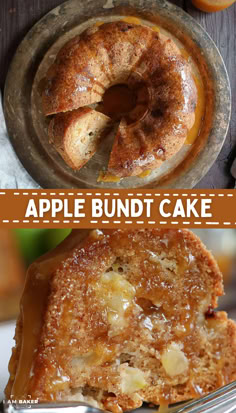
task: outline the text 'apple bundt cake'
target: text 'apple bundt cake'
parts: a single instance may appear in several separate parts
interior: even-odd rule
[[[156,168],[179,151],[186,139],[188,132],[194,124],[197,93],[190,65],[182,55],[174,41],[149,27],[120,21],[116,21],[92,27],[68,42],[59,52],[54,63],[47,72],[45,85],[42,95],[43,106],[45,115],[55,115],[49,130],[50,140],[66,162],[74,169],[78,169],[91,158],[94,152],[86,153],[91,141],[97,138],[97,146],[100,142],[101,132],[90,137],[83,106],[98,105],[93,115],[94,129],[99,130],[101,126],[101,112],[108,117],[105,121],[121,122],[115,137],[108,166],[108,172],[119,177],[136,176],[147,170]],[[58,134],[57,124],[61,122],[60,112],[77,111],[70,117],[73,121],[70,130],[74,128],[74,133],[68,137],[68,128],[64,128],[64,134]],[[121,86],[123,99],[117,99],[117,90],[109,93],[112,88]],[[127,105],[128,95],[132,95],[131,105]],[[84,141],[83,145],[80,144],[82,136]],[[73,143],[67,146],[68,139]],[[67,161],[73,158],[73,162]]]
[[[223,294],[222,276],[214,259],[195,235],[187,230],[108,230],[80,231],[76,230],[58,247],[38,260],[30,267],[21,305],[21,313],[16,330],[16,343],[9,366],[10,379],[6,389],[6,397],[23,398],[30,394],[33,399],[37,398],[41,401],[84,401],[107,410],[118,412],[139,407],[144,401],[156,404],[168,404],[202,395],[236,378],[236,328],[234,322],[227,319],[226,313],[213,311],[217,304],[217,297]]]

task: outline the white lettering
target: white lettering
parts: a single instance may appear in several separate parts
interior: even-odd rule
[[[118,198],[117,203],[117,217],[121,218],[122,212],[125,217],[129,217],[129,204],[130,204],[128,199],[125,199],[125,206],[120,198],[119,200]]]
[[[74,210],[74,217],[79,218],[85,217],[85,213],[79,211],[83,210],[85,202],[85,200],[83,199],[75,199]]]
[[[46,199],[40,199],[39,202],[39,217],[42,218],[43,218],[45,213],[49,211],[50,211],[51,203],[50,205],[50,200]]]
[[[151,217],[151,204],[153,204],[154,200],[152,199],[144,199],[144,203],[146,204],[146,217],[149,218]]]
[[[102,217],[103,213],[103,208],[102,210],[103,203],[101,199],[92,199],[92,217],[97,218],[98,218]]]
[[[185,211],[183,206],[182,201],[181,199],[177,199],[173,214],[173,217],[177,217],[180,216],[184,218],[185,216]]]
[[[212,200],[210,199],[202,199],[202,217],[204,218],[208,218],[212,217],[212,213],[206,212],[206,211],[210,209],[212,202]]]
[[[195,199],[192,201],[189,199],[187,199],[187,217],[190,218],[192,213],[195,217],[199,217],[199,215],[194,206],[198,201],[199,200]]]
[[[31,217],[38,218],[38,214],[34,199],[30,199],[26,210],[25,217],[27,218],[33,216]]]
[[[131,202],[131,216],[132,218],[139,217],[142,215],[143,211],[143,204],[141,200],[137,199],[132,199]]]
[[[60,213],[63,209],[63,201],[60,199],[54,199],[50,202],[52,202],[52,216],[54,219],[59,211]]]
[[[166,218],[170,217],[171,215],[171,213],[166,213],[164,210],[164,208],[165,204],[169,204],[172,202],[168,199],[165,199],[161,201],[159,207],[159,211],[161,215],[162,216]]]

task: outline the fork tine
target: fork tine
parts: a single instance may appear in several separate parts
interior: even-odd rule
[[[227,400],[231,399],[235,399],[236,401],[236,380],[228,385],[225,386],[205,396],[187,403],[179,409],[175,409],[176,413],[184,413],[186,412],[197,413],[201,411],[204,412],[206,408],[210,408],[214,406],[219,406],[219,403],[227,402]],[[204,410],[199,410],[199,408],[201,408]],[[236,405],[235,407],[235,412],[236,410]]]
[[[198,413],[199,411],[199,407],[205,409],[202,411],[206,411],[206,410],[210,412],[210,409],[224,404],[231,400],[236,400],[236,393],[234,389],[226,394],[220,396],[216,396],[216,397],[211,399],[208,401],[196,405],[192,408],[189,411],[192,413]]]
[[[215,399],[215,403],[212,406],[208,407],[204,405],[203,408],[203,410],[199,410],[194,413],[200,413],[200,411],[203,413],[203,412],[212,413],[222,412],[225,413],[227,412],[226,408],[230,408],[231,412],[233,407],[234,411],[236,411],[236,393],[234,393],[231,397],[223,400],[223,401],[219,403],[218,404],[217,399]],[[233,402],[233,406],[232,405]]]
[[[236,410],[235,404],[234,406],[231,407],[231,408],[224,412],[225,413],[234,413]]]

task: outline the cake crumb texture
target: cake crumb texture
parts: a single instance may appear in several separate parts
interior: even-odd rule
[[[27,305],[31,292],[26,287],[22,300],[22,309],[16,330],[16,345],[10,361],[10,377],[5,396],[26,397],[28,393],[42,401],[82,401],[116,413],[140,407],[144,401],[156,404],[169,404],[201,396],[236,379],[236,332],[235,323],[227,318],[226,312],[215,312],[218,296],[223,294],[222,276],[214,259],[201,242],[192,232],[185,230],[152,229],[148,230],[114,230],[74,231],[57,249],[36,261],[29,270],[26,286],[37,278],[47,279],[47,287],[43,306],[32,307],[35,319],[40,319],[37,336],[31,348],[30,344],[34,332],[25,325]],[[28,361],[32,355],[30,365],[22,364],[26,350]],[[28,349],[24,341],[27,336]],[[35,316],[41,311],[40,318]]]

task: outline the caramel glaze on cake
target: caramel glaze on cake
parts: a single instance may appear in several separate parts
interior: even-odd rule
[[[226,313],[213,311],[217,304],[217,297],[223,294],[222,276],[214,259],[195,235],[186,230],[108,230],[80,231],[76,230],[56,249],[34,263],[29,270],[25,291],[22,298],[21,313],[16,330],[16,345],[9,365],[10,379],[6,389],[6,397],[23,398],[30,394],[33,399],[37,398],[41,401],[84,401],[116,413],[141,406],[143,401],[159,404],[167,404],[200,396],[236,379],[236,327],[234,322],[227,319]]]
[[[74,169],[79,169],[91,158],[98,148],[100,142],[110,126],[110,119],[105,115],[88,108],[84,107],[77,110],[58,114],[57,117],[52,119],[49,126],[49,136],[50,140],[67,164]]]
[[[197,93],[190,66],[172,40],[146,26],[118,21],[88,28],[85,32],[69,41],[59,52],[53,65],[49,68],[46,78],[46,84],[42,96],[43,106],[45,115],[53,115],[63,112],[73,111],[81,107],[102,102],[105,91],[114,85],[125,84],[132,90],[136,97],[136,105],[134,109],[120,117],[120,126],[116,135],[108,167],[108,172],[120,177],[138,175],[147,169],[153,169],[160,166],[162,162],[173,156],[182,146],[195,120],[195,110],[197,99]],[[81,118],[81,128],[85,127]],[[55,115],[54,124],[58,121]]]

